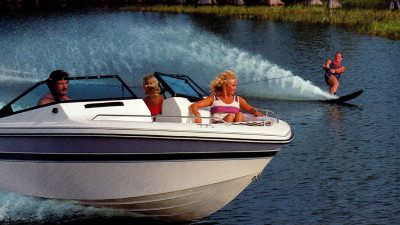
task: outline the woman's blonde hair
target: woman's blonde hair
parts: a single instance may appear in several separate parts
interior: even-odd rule
[[[236,79],[236,75],[233,71],[229,70],[224,70],[219,76],[214,79],[210,85],[210,88],[212,95],[215,95],[222,92],[222,86],[225,84],[229,83],[230,80],[235,79]]]
[[[145,94],[159,94],[160,92],[160,86],[158,81],[154,76],[153,74],[148,74],[144,76],[142,80],[143,82],[143,87],[145,91]]]

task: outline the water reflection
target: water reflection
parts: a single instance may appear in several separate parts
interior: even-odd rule
[[[331,113],[332,118],[336,121],[337,121],[341,120],[341,107],[340,105],[336,105],[336,104],[332,106],[330,111]]]
[[[227,37],[231,36],[234,25],[233,21],[231,19],[214,17],[210,16],[206,16],[191,14],[189,15],[188,15],[193,22],[199,29],[211,32],[217,35],[224,36],[222,37]]]
[[[347,103],[342,103],[338,104],[332,104],[332,107],[330,108],[330,112],[333,119],[337,120],[341,120],[342,118],[343,111],[356,110],[362,111],[363,109],[363,108],[355,104]]]
[[[131,0],[117,1],[110,0],[94,1],[88,1],[60,0],[55,1],[43,0],[9,0],[7,1],[2,1],[0,4],[0,11],[21,11],[25,12],[38,11],[46,11],[63,10],[68,11],[72,9],[86,9],[98,7],[105,9],[116,9],[137,3]]]

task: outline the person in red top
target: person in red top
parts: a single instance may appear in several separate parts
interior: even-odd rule
[[[164,98],[164,97],[160,95],[160,86],[158,81],[154,76],[153,74],[148,74],[143,77],[143,90],[145,95],[148,95],[143,99],[149,109],[151,113],[151,115],[155,116],[162,113],[162,105]],[[155,118],[152,119],[155,120]]]
[[[325,80],[330,90],[331,95],[332,94],[336,94],[339,85],[339,81],[338,81],[342,74],[345,70],[345,68],[341,63],[343,58],[343,54],[340,52],[336,52],[334,60],[328,59],[323,67],[325,71]]]
[[[50,74],[49,78],[50,84],[54,90],[57,98],[62,102],[64,101],[68,101],[73,100],[67,96],[68,88],[68,80],[69,74],[66,72],[62,70],[55,70]],[[54,96],[50,93],[48,93],[39,100],[38,105],[42,105],[51,103],[55,102],[55,100]]]

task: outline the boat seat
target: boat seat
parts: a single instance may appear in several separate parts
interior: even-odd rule
[[[165,122],[188,123],[193,123],[194,119],[193,118],[189,118],[187,117],[193,116],[189,110],[189,106],[193,103],[188,100],[188,99],[181,97],[174,97],[166,99],[163,101],[162,110],[162,115],[155,120],[158,122]],[[210,111],[206,108],[204,109],[200,109],[199,111],[202,117],[211,117],[211,115]],[[201,123],[210,123],[210,122],[209,118],[203,118]]]

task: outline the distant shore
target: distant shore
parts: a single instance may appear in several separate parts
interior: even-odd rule
[[[269,7],[271,6],[201,6],[179,5],[135,5],[124,8],[125,10],[138,11],[166,12],[171,13],[182,13],[193,14],[210,15],[218,17],[229,17],[245,19],[260,20],[282,21],[299,23],[328,24],[342,26],[359,34],[363,34],[373,36],[379,36],[395,40],[400,40],[400,11],[363,9],[333,9],[329,10],[322,6],[308,6],[298,5]]]
[[[347,0],[344,8],[338,9],[327,9],[326,5],[320,6],[305,6],[302,4],[292,4],[284,6],[251,5],[243,6],[237,6],[225,4],[211,5],[197,5],[195,0],[181,0],[191,4],[177,4],[180,0],[126,0],[122,1],[112,0],[83,0],[81,1],[69,0],[10,0],[9,1],[0,3],[0,12],[15,11],[26,11],[24,12],[37,11],[72,10],[78,9],[97,8],[98,7],[111,10],[150,11],[155,12],[178,13],[209,15],[217,17],[226,17],[257,20],[265,20],[315,24],[334,25],[344,27],[348,30],[367,35],[374,36],[378,36],[395,40],[400,40],[400,10],[394,10],[384,9],[385,4],[380,6],[378,0],[373,0],[360,3],[354,0]],[[162,1],[172,3],[162,5],[157,3]],[[221,0],[217,2],[229,1],[227,0]]]

